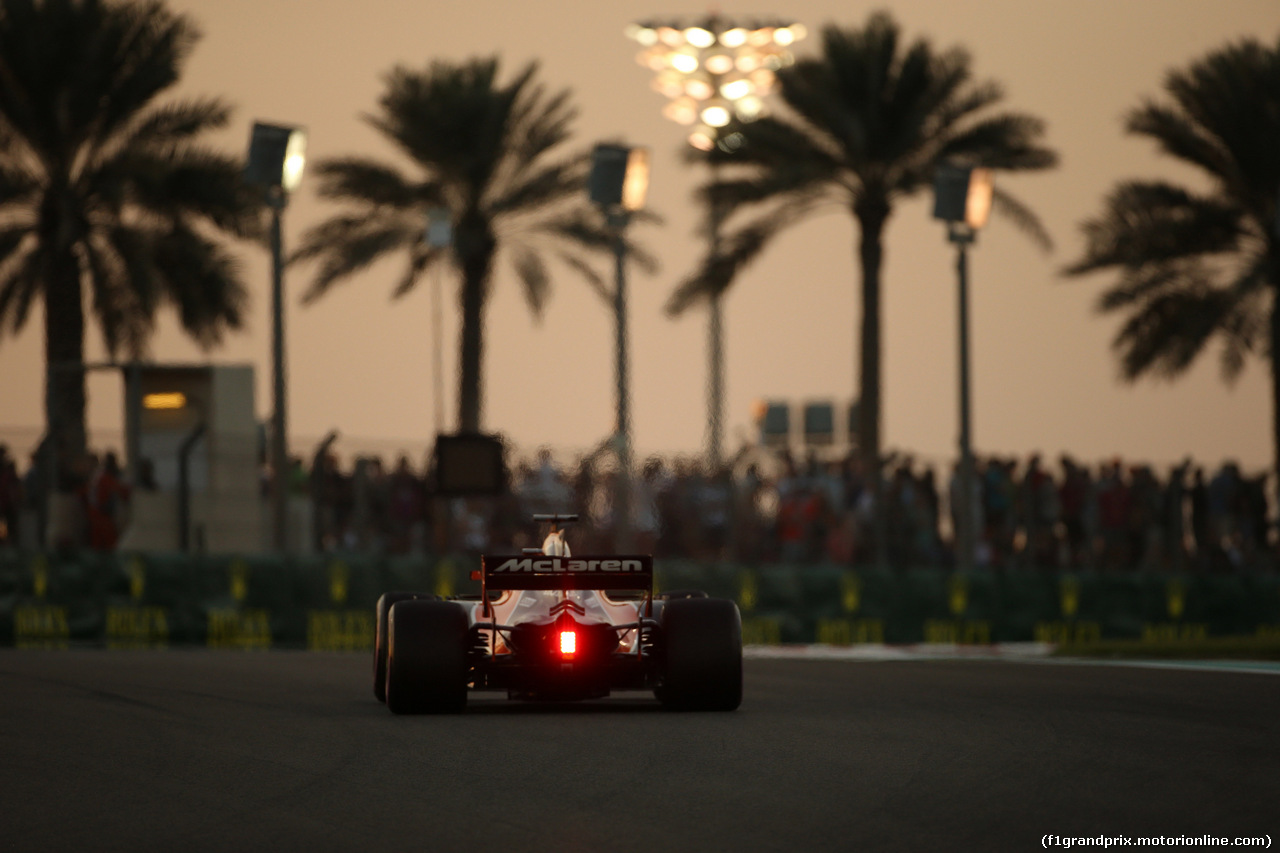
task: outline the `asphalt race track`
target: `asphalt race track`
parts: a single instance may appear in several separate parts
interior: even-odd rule
[[[1280,677],[1273,675],[967,660],[882,662],[748,660],[746,702],[736,714],[667,713],[646,697],[578,705],[524,705],[481,697],[461,716],[396,718],[373,698],[366,656],[296,652],[241,653],[188,650],[141,652],[3,650],[0,658],[0,850],[416,850],[451,851],[1030,850],[1045,836],[1280,836]]]

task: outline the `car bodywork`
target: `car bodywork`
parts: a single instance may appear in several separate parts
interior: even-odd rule
[[[573,558],[571,556],[482,557],[481,598],[468,609],[473,653],[472,690],[507,690],[512,697],[573,699],[602,697],[621,689],[653,689],[658,677],[651,636],[660,625],[653,617],[653,573],[651,556]],[[631,600],[613,595],[629,595]]]
[[[620,690],[649,690],[667,707],[731,711],[740,704],[742,692],[741,625],[736,605],[695,591],[655,596],[653,558],[647,555],[573,556],[564,538],[562,526],[577,516],[534,516],[552,527],[542,546],[517,555],[483,556],[480,569],[471,576],[482,584],[479,596],[443,599],[415,593],[386,593],[378,603],[374,674],[376,694],[396,713],[461,710],[470,691],[504,691],[513,699],[562,701],[601,698]]]

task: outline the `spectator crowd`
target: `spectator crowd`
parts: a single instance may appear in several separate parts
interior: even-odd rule
[[[1053,467],[1034,454],[1024,460],[998,455],[977,458],[972,505],[978,566],[1004,570],[1072,569],[1221,572],[1274,569],[1277,543],[1268,521],[1267,474],[1246,475],[1231,461],[1211,473],[1188,460],[1162,473],[1149,465],[1110,460],[1091,467],[1064,454]],[[868,564],[874,562],[873,492],[856,455],[799,457],[749,446],[715,472],[690,457],[651,457],[642,464],[631,485],[632,547],[659,557],[747,563]],[[310,507],[310,538],[314,550],[406,554],[507,550],[534,545],[531,513],[576,513],[582,518],[573,535],[578,552],[613,553],[621,543],[613,512],[618,473],[608,453],[583,454],[563,465],[547,450],[512,461],[510,488],[500,498],[435,498],[429,463],[417,469],[404,454],[386,468],[380,458],[365,455],[346,468],[326,445],[309,466],[296,457],[288,478],[291,494]],[[890,455],[884,467],[885,525],[890,566],[954,566],[955,507],[961,505],[958,470],[945,473],[905,455]],[[112,551],[126,521],[130,488],[113,452],[88,458],[72,484],[84,505],[83,546]],[[23,510],[35,514],[45,489],[35,460],[24,476],[4,445],[0,445],[0,547],[17,545]],[[272,475],[263,476],[264,498]]]
[[[1246,475],[1231,461],[1210,474],[1188,460],[1161,474],[1149,465],[1110,460],[1093,467],[1063,455],[1053,470],[1036,454],[1024,460],[992,455],[976,460],[973,506],[977,565],[999,569],[1195,570],[1219,572],[1274,568],[1276,543],[1268,524],[1267,474]],[[856,455],[800,458],[751,447],[714,473],[691,457],[649,457],[633,480],[631,498],[634,548],[661,557],[710,561],[865,564],[874,562],[872,492]],[[530,514],[571,511],[582,518],[576,533],[579,551],[612,552],[619,547],[613,509],[617,474],[606,455],[583,455],[565,466],[544,450],[513,465],[511,490],[502,499],[431,501],[430,472],[419,475],[404,455],[388,473],[376,458],[358,460],[353,471],[344,473],[332,454],[320,460],[308,475],[295,459],[295,491],[308,484],[317,506],[317,546],[326,550],[376,550],[394,553],[446,549],[473,551],[530,546]],[[958,470],[949,471],[944,483],[934,467],[894,454],[883,467],[888,556],[891,566],[954,565]]]

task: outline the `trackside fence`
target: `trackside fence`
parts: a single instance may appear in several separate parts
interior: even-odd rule
[[[1280,575],[1191,575],[1073,572],[958,572],[921,568],[886,573],[834,566],[748,566],[657,560],[655,577],[659,590],[695,588],[739,602],[746,643],[781,644],[1087,642],[1126,639],[1161,643],[1241,636],[1280,639]],[[478,593],[478,584],[468,578],[479,562],[473,558],[330,556],[288,559],[271,556],[61,555],[12,552],[0,555],[0,645],[42,649],[94,645],[116,648],[159,648],[177,644],[242,649],[288,648],[361,651],[373,648],[375,601],[384,590],[407,589],[441,594]]]

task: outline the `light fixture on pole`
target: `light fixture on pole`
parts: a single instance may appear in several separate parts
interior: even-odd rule
[[[625,268],[626,253],[625,230],[633,213],[643,209],[649,181],[648,149],[601,144],[594,148],[588,186],[590,200],[606,215],[613,239],[615,262],[615,282],[614,301],[616,332],[616,420],[614,440],[619,469],[614,494],[614,513],[617,548],[625,553],[632,545],[631,498],[631,475],[632,457],[628,378],[627,314]]]
[[[773,20],[736,22],[716,14],[694,22],[645,22],[629,24],[625,34],[643,47],[636,59],[655,73],[653,88],[669,99],[663,115],[691,128],[687,142],[703,152],[718,147],[728,153],[743,145],[743,135],[732,128],[734,122],[748,123],[765,115],[765,98],[775,85],[776,71],[795,62],[789,47],[807,35],[804,25]],[[714,472],[722,462],[723,389],[724,383],[722,309],[719,293],[709,298],[708,355],[708,411],[707,462]],[[712,255],[717,251],[722,214],[712,204],[708,226]],[[712,165],[712,184],[718,180],[717,169]]]
[[[943,163],[938,168],[935,178],[935,203],[933,216],[948,223],[948,240],[957,247],[959,354],[959,441],[960,459],[957,508],[953,513],[959,528],[955,531],[957,569],[973,570],[976,541],[974,501],[978,497],[975,483],[971,436],[967,248],[975,241],[977,232],[985,225],[991,207],[993,192],[993,178],[990,170]]]
[[[262,189],[267,203],[272,211],[271,234],[272,268],[272,395],[273,405],[271,442],[273,542],[276,550],[282,553],[288,551],[287,511],[289,463],[287,451],[287,434],[284,344],[283,261],[281,229],[282,214],[290,195],[299,185],[305,166],[306,132],[302,128],[254,122],[245,174],[247,182]]]

